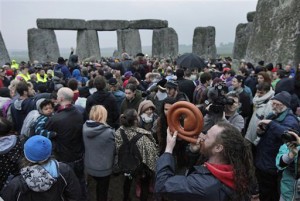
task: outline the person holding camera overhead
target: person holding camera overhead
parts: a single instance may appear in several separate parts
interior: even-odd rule
[[[282,176],[280,187],[281,190],[280,201],[297,200],[300,198],[299,185],[298,180],[300,175],[298,163],[300,162],[298,157],[300,157],[298,153],[300,148],[300,137],[298,136],[299,132],[288,131],[282,136],[285,136],[281,139],[286,143],[281,146],[276,158],[276,165],[278,169],[278,170],[283,171]]]
[[[257,133],[261,138],[257,145],[256,156],[254,163],[256,167],[256,174],[259,186],[260,196],[260,200],[266,201],[271,200],[269,201],[279,200],[279,182],[280,178],[275,162],[276,156],[281,145],[283,145],[282,136],[286,130],[293,129],[299,131],[299,123],[297,117],[295,116],[290,108],[291,100],[291,96],[287,91],[282,91],[274,96],[271,100],[272,102],[272,112],[264,119],[258,122],[258,126]]]

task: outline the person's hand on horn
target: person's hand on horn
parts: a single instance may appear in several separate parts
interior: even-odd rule
[[[173,154],[172,153],[175,146],[178,132],[179,131],[175,131],[173,134],[170,130],[168,126],[167,133],[167,142],[165,152]]]

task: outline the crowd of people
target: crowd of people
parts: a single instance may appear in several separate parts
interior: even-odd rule
[[[299,199],[298,180],[300,174],[298,163],[298,151],[300,147],[299,126],[300,106],[300,65],[265,64],[261,61],[256,65],[242,60],[237,68],[233,68],[231,58],[207,60],[204,67],[185,67],[177,64],[176,60],[151,58],[140,53],[133,58],[125,52],[119,58],[104,58],[99,61],[80,62],[78,56],[71,51],[69,59],[59,57],[56,62],[40,63],[36,61],[30,63],[13,61],[0,67],[0,196],[5,200],[90,200],[92,192],[98,201],[114,200],[114,195],[109,194],[110,179],[115,176],[122,176],[122,196],[124,201],[132,200],[134,196],[141,201],[156,200],[233,200],[289,201]],[[192,144],[177,137],[177,131],[171,132],[168,127],[167,114],[171,106],[178,101],[188,101],[197,106],[204,116],[202,133],[195,133],[198,139],[196,144]],[[97,183],[93,192],[87,187],[88,176]],[[135,196],[131,193],[134,188]]]

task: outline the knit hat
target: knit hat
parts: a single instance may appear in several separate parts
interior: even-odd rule
[[[156,108],[152,101],[150,100],[145,100],[143,101],[139,104],[138,113],[140,115],[146,111],[147,109],[151,107],[155,110]]]
[[[287,92],[287,91],[283,91],[279,93],[274,96],[271,100],[276,100],[280,102],[286,106],[286,107],[290,108],[291,101],[291,97],[290,93]]]
[[[31,137],[25,142],[24,147],[24,154],[27,160],[34,163],[42,162],[47,160],[51,155],[52,149],[52,145],[51,141],[47,138],[40,135],[36,135],[32,137]]]
[[[131,71],[127,71],[124,75],[125,78],[128,78],[132,76],[133,75]]]

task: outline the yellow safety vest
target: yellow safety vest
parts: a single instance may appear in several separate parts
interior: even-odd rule
[[[25,74],[27,75],[21,73],[16,76],[21,76],[26,82],[30,80],[31,79],[29,73]]]
[[[44,74],[44,78],[43,79],[39,73],[36,73],[37,78],[37,82],[39,82],[46,83],[47,81],[47,74]]]

